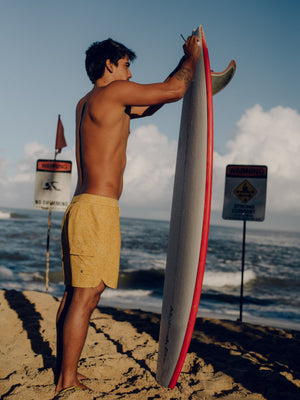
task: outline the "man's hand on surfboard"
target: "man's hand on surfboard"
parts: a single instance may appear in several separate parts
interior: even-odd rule
[[[183,46],[184,52],[187,57],[191,57],[197,59],[199,59],[198,58],[200,54],[200,49],[199,45],[200,41],[198,36],[192,35],[191,37],[190,35]]]

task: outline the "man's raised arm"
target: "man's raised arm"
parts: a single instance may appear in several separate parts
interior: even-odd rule
[[[194,77],[196,63],[199,56],[199,38],[196,36],[190,36],[187,40],[183,47],[185,55],[184,55],[175,69],[161,85],[165,85],[161,89],[166,91],[166,95],[164,101],[146,106],[141,106],[133,105],[132,104],[130,114],[131,119],[149,116],[153,114],[158,110],[166,103],[177,101],[183,97],[191,83]],[[174,93],[174,97],[167,97],[168,90],[173,91]],[[149,87],[153,85],[145,85]]]

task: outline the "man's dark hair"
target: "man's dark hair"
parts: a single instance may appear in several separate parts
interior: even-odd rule
[[[87,73],[92,83],[95,83],[97,79],[101,78],[103,76],[105,68],[106,60],[109,59],[113,64],[118,65],[118,60],[125,57],[127,55],[130,61],[134,60],[136,56],[134,52],[127,48],[122,44],[115,41],[110,38],[101,42],[95,42],[90,46],[86,52],[86,56],[85,65]]]

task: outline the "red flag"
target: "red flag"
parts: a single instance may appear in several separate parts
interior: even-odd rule
[[[55,150],[58,155],[60,153],[62,148],[67,146],[67,144],[64,135],[64,128],[59,115],[58,117],[58,121],[57,128],[56,137]]]

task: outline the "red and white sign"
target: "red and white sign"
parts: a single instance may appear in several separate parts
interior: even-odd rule
[[[34,199],[34,208],[41,209],[50,209],[62,211],[65,210],[68,205],[70,200],[71,182],[72,162],[70,161],[47,160],[39,159],[36,166],[35,192]]]

